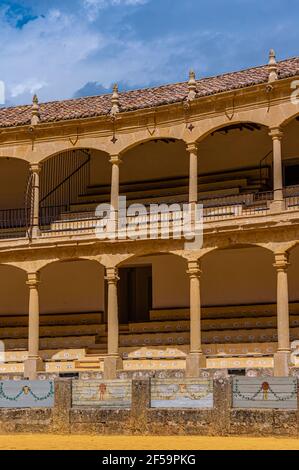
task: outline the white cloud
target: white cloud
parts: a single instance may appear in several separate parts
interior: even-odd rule
[[[82,0],[83,7],[85,8],[89,21],[93,21],[97,18],[99,13],[103,10],[110,7],[121,6],[135,6],[147,4],[149,0]]]
[[[89,56],[107,45],[108,39],[99,32],[93,32],[78,18],[72,15],[65,14],[58,10],[50,10],[46,15],[28,23],[21,29],[17,29],[6,22],[0,16],[1,46],[0,52],[1,74],[0,79],[6,83],[6,95],[8,100],[28,101],[32,93],[40,91],[42,100],[72,96],[73,91],[82,85],[82,80],[88,77],[87,66],[83,64]]]
[[[28,92],[32,95],[37,92],[43,88],[48,86],[48,82],[40,82],[34,79],[30,79],[12,86],[11,85],[10,94],[12,98],[16,98]]]

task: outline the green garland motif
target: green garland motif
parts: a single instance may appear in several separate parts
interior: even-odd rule
[[[0,398],[3,398],[10,401],[17,401],[24,393],[25,395],[25,391],[27,388],[27,394],[30,394],[35,400],[36,401],[44,401],[53,396],[54,396],[54,391],[53,382],[50,382],[50,387],[49,392],[45,395],[41,397],[37,396],[32,390],[29,386],[26,385],[22,387],[20,391],[14,396],[9,396],[5,393],[3,389],[4,384],[2,381],[0,384]]]
[[[259,389],[258,389],[256,393],[249,397],[245,395],[239,390],[239,385],[237,381],[234,385],[233,391],[233,395],[248,401],[253,401],[257,398],[259,394],[263,392],[263,386],[261,385]],[[286,401],[293,399],[297,399],[297,385],[298,384],[294,383],[294,388],[290,395],[283,397],[279,396],[271,387],[269,384],[269,388],[268,391],[269,393],[270,391],[277,401],[283,402]]]

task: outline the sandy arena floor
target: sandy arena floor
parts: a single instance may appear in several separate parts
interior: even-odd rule
[[[109,450],[216,450],[299,450],[299,439],[269,438],[238,438],[198,437],[194,436],[182,437],[156,437],[148,436],[144,437],[136,436],[133,438],[129,436],[81,436],[77,435],[71,436],[35,435],[20,435],[0,436],[0,450]]]

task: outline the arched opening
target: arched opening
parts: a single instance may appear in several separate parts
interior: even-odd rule
[[[186,144],[182,141],[170,138],[163,138],[159,139],[153,139],[135,146],[122,154],[123,163],[120,170],[120,194],[126,196],[128,203],[140,203],[144,204],[168,202],[188,202],[189,168],[189,161],[188,154],[186,150]]]
[[[263,248],[255,246],[238,246],[234,248],[220,249],[207,254],[202,260],[202,278],[201,286],[203,309],[203,342],[207,345],[204,350],[210,355],[216,355],[209,364],[214,367],[218,366],[223,359],[222,366],[235,368],[256,367],[272,367],[273,355],[277,349],[277,315],[276,292],[276,271],[273,266],[274,260],[273,253]],[[222,356],[221,360],[216,358],[217,355]]]
[[[26,195],[29,172],[29,167],[28,162],[20,159],[2,157],[4,158],[0,158],[0,238],[6,238],[24,236],[26,232],[27,218],[27,200]]]
[[[299,140],[298,136],[299,128],[299,115],[286,123],[282,128],[283,135],[282,142],[282,159],[283,181],[286,196],[287,208],[298,208],[299,202]]]
[[[102,151],[85,148],[68,150],[60,153],[46,159],[42,164],[40,180],[40,224],[44,230],[50,228],[52,232],[71,231],[79,228],[86,231],[94,225],[83,221],[89,218],[90,212],[94,213],[96,207],[99,202],[109,202],[111,171],[109,160],[106,154]],[[101,190],[97,192],[99,185]]]
[[[40,351],[47,350],[57,351],[68,349],[84,349],[95,345],[96,338],[104,331],[103,319],[104,313],[104,267],[94,261],[81,259],[51,263],[41,270],[39,287],[41,320],[40,337]]]
[[[8,371],[13,372],[22,372],[22,361],[26,358],[28,346],[28,309],[29,291],[26,284],[27,278],[27,274],[22,270],[12,266],[0,265],[0,279],[1,277],[0,290],[1,301],[0,310],[0,340],[4,343],[5,361],[15,363],[11,366],[4,364],[0,364],[0,371],[4,372]]]
[[[127,360],[125,364],[126,369],[143,368],[147,369],[168,367],[176,369],[184,367],[184,358],[189,347],[189,326],[176,320],[183,316],[188,319],[189,299],[189,284],[187,272],[187,260],[172,254],[157,253],[133,257],[118,266],[118,285],[119,353]],[[100,351],[107,350],[107,337],[102,337],[98,346]],[[157,362],[160,357],[163,362]],[[166,357],[166,364],[162,359]],[[129,359],[134,359],[133,363]]]
[[[205,206],[209,207],[240,203],[240,209],[248,212],[256,210],[267,209],[267,200],[272,198],[271,192],[273,187],[272,178],[272,143],[267,126],[252,122],[232,123],[216,129],[198,143],[199,168],[199,199],[203,201]],[[236,205],[233,211],[238,209]]]
[[[291,250],[289,259],[290,265],[288,269],[289,292],[290,308],[291,313],[296,310],[296,304],[298,304],[298,313],[299,311],[299,245],[297,245]],[[299,321],[298,324],[299,326]]]

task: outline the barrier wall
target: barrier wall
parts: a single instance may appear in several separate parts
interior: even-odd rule
[[[111,401],[112,393],[106,396],[107,390],[117,390],[115,383],[99,380],[91,385],[88,380],[82,382],[70,379],[54,380],[54,406],[46,408],[24,408],[0,408],[0,434],[13,433],[52,433],[95,434],[110,435],[115,434],[142,435],[215,435],[284,436],[299,437],[299,417],[298,406],[294,409],[280,409],[282,400],[271,399],[271,408],[234,408],[238,403],[234,401],[234,385],[240,377],[209,380],[170,379],[175,385],[169,394],[169,379],[143,379],[131,381],[131,395],[130,404],[124,400],[119,407],[115,407]],[[287,390],[278,391],[268,377],[261,379],[263,384],[266,380],[279,398],[281,393],[287,394]],[[292,406],[295,406],[293,394],[298,380],[290,378],[285,387],[292,385]],[[259,394],[261,382],[252,377],[250,384],[254,386]],[[238,389],[247,394],[248,388],[238,382]],[[99,388],[101,383],[106,385],[107,389]],[[42,381],[45,387],[50,382]],[[271,398],[270,392],[268,388],[268,398]],[[117,391],[116,400],[120,399]],[[19,390],[22,383],[18,382]],[[165,389],[168,394],[165,398]]]

